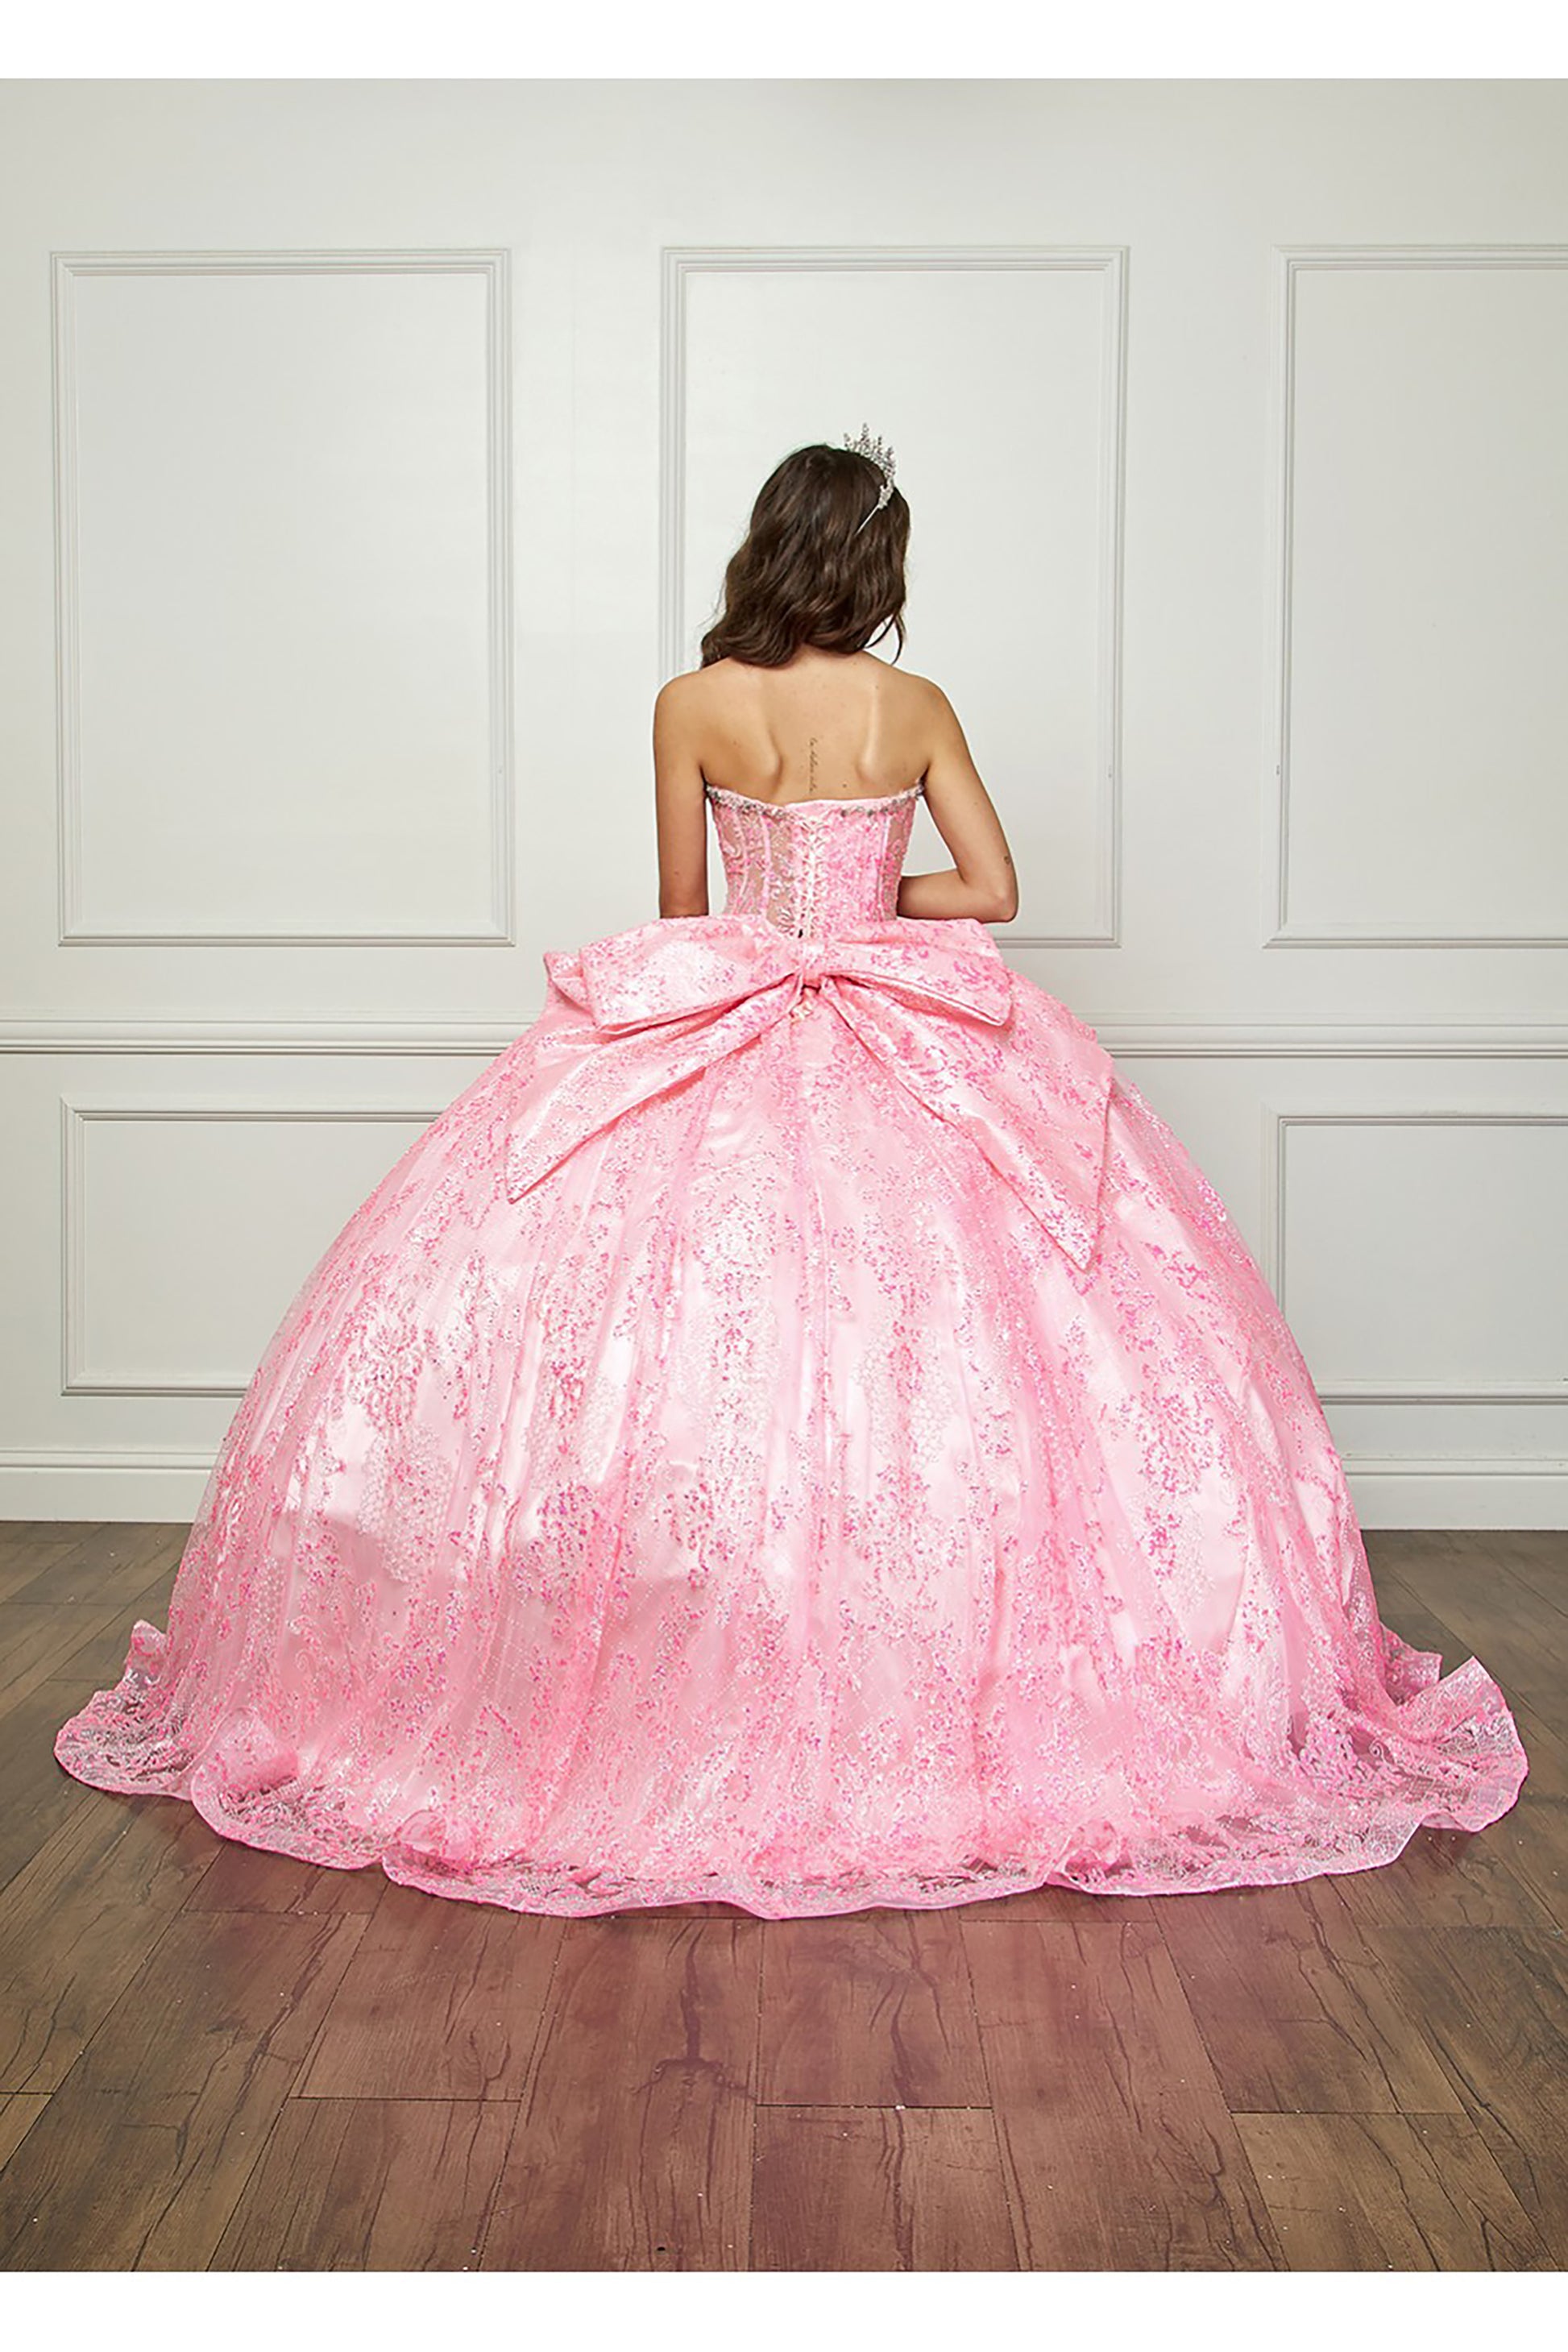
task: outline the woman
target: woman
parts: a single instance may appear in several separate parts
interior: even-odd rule
[[[944,696],[865,651],[901,618],[909,515],[887,451],[867,438],[795,451],[763,486],[699,670],[665,687],[655,723],[661,918],[546,959],[545,1011],[428,1129],[349,1221],[292,1302],[231,1425],[190,1533],[164,1633],[138,1622],[124,1675],[59,1732],[59,1760],[98,1787],[184,1797],[226,1837],[516,1910],[581,1914],[712,1898],[768,1916],[956,1904],[1049,1884],[1141,1895],[1289,1881],[1387,1863],[1422,1824],[1478,1830],[1512,1805],[1527,1765],[1501,1693],[1476,1660],[1449,1675],[1381,1626],[1345,1480],[1302,1357],[1219,1198],[1085,1024],[1005,963],[984,925],[1016,910],[1007,844]],[[950,870],[900,875],[918,797],[953,856]],[[707,912],[705,812],[711,809],[729,885],[725,912]]]

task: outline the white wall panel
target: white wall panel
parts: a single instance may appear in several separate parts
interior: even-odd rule
[[[503,938],[507,929],[504,578],[499,564],[508,492],[495,399],[502,314],[499,257],[108,255],[57,257],[63,684],[63,934],[68,940]]]
[[[1284,259],[1286,574],[1282,646],[1280,938],[1287,942],[1568,943],[1568,794],[1563,789],[1568,693],[1568,247],[1544,249],[1291,256]]]
[[[1500,1110],[1379,1112],[1282,1113],[1275,1129],[1276,1227],[1272,1277],[1322,1397],[1337,1402],[1568,1402],[1568,1251],[1541,1244],[1561,1226],[1561,1203],[1568,1195],[1568,1112],[1517,1114]]]
[[[68,1391],[238,1395],[245,1391],[263,1347],[306,1273],[351,1213],[429,1122],[400,1108],[282,1108],[216,1099],[178,1104],[61,1098],[64,1388]]]

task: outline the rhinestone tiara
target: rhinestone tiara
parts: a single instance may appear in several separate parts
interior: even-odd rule
[[[894,487],[895,463],[893,449],[878,436],[872,436],[867,425],[863,423],[859,436],[853,437],[845,434],[843,445],[847,449],[868,458],[883,477],[877,501],[856,527],[856,536],[874,514],[888,503]]]

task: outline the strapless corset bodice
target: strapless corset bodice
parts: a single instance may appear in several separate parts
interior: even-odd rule
[[[899,882],[921,784],[898,793],[868,798],[770,803],[711,784],[706,785],[723,862],[727,889],[725,914],[752,916],[795,936],[826,936],[847,925],[895,919]]]

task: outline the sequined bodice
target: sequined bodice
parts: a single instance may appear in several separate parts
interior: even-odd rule
[[[921,784],[898,793],[868,798],[770,803],[710,784],[707,786],[728,885],[725,913],[751,915],[795,936],[825,936],[847,925],[891,919],[896,916],[898,886]]]

